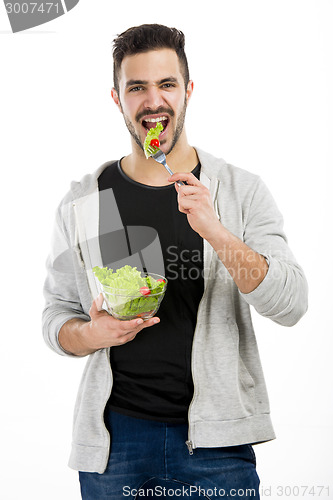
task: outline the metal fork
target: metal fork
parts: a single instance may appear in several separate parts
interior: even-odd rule
[[[160,149],[153,146],[148,146],[147,150],[148,152],[152,157],[155,161],[163,165],[171,176],[173,173],[169,166],[167,165],[166,161],[166,157],[165,155]],[[180,181],[176,181],[177,185],[180,186],[185,185],[184,182]]]

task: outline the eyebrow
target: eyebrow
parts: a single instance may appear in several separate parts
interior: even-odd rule
[[[126,88],[137,85],[147,85],[149,82],[145,80],[135,80],[131,79],[126,82]],[[171,76],[162,79],[157,82],[158,85],[160,85],[167,82],[174,83],[178,83],[178,82],[177,78]]]

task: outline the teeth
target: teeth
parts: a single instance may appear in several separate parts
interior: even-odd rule
[[[147,122],[151,122],[154,123],[164,121],[162,120],[167,120],[167,117],[163,116],[162,117],[154,118],[148,118],[143,121]]]

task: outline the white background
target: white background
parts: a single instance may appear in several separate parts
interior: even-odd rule
[[[186,36],[186,48],[195,90],[187,114],[187,132],[190,142],[240,167],[261,175],[273,194],[283,215],[290,246],[306,273],[310,289],[309,312],[294,328],[284,328],[253,314],[271,404],[272,416],[278,440],[255,447],[263,490],[262,497],[279,498],[279,485],[285,488],[283,498],[328,498],[327,488],[320,496],[318,486],[330,487],[330,499],[333,495],[332,315],[331,200],[332,170],[333,7],[330,1],[267,0],[184,2],[91,1],[82,0],[73,10],[56,20],[26,32],[12,34],[3,4],[0,5],[0,46],[1,68],[0,90],[1,232],[1,355],[0,498],[6,500],[24,499],[80,499],[77,473],[67,467],[71,438],[72,414],[77,388],[85,362],[57,356],[44,345],[41,334],[42,288],[55,208],[73,179],[77,180],[107,160],[116,159],[130,152],[130,141],[121,116],[110,97],[112,82],[111,40],[131,25],[158,22],[182,29]],[[315,497],[301,488],[291,494],[287,486],[314,487]]]

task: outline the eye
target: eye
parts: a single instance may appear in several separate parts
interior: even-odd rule
[[[176,86],[172,83],[164,83],[162,86],[162,88],[173,88]]]
[[[142,87],[140,86],[135,86],[137,87],[133,87],[129,89],[129,92],[136,92],[142,90]]]

